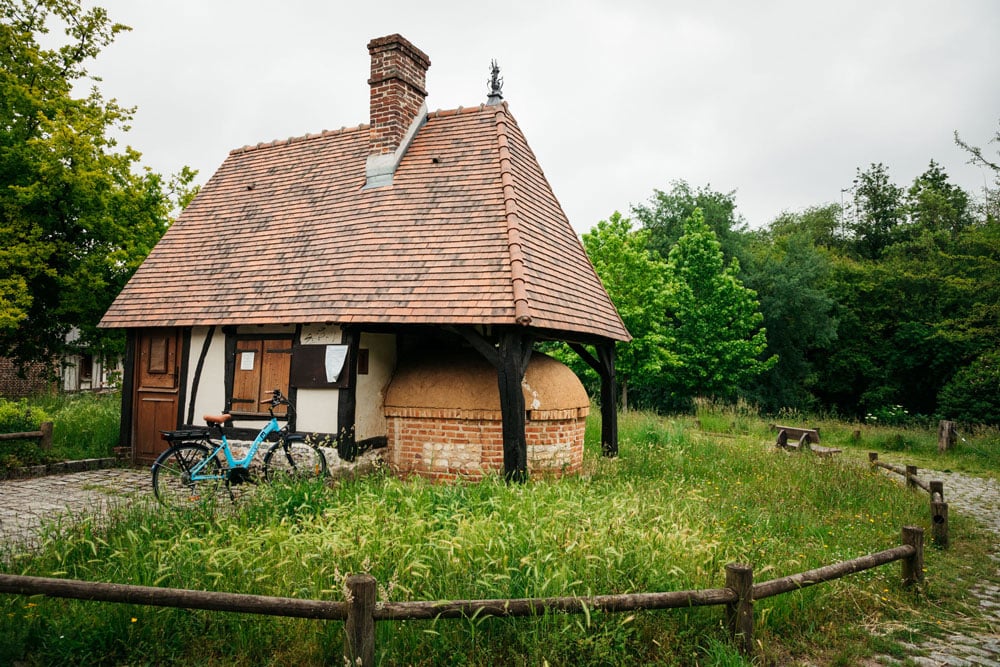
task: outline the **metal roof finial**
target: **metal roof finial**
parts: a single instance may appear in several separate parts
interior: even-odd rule
[[[490,90],[487,102],[488,105],[493,105],[500,104],[503,99],[502,90],[503,82],[503,78],[499,76],[500,68],[495,60],[491,60],[491,77],[488,83]]]

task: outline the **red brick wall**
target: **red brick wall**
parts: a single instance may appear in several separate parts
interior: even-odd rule
[[[44,364],[32,364],[27,367],[25,377],[19,377],[16,365],[13,361],[7,358],[0,358],[0,397],[10,399],[45,394],[50,394],[55,391],[56,385],[54,381],[46,377],[46,370]]]
[[[443,481],[453,481],[457,479],[478,480],[490,472],[503,473],[502,428],[499,411],[473,411],[391,407],[386,409],[389,464],[400,475],[416,474]],[[556,411],[530,411],[526,426],[527,452],[529,474],[571,474],[579,472],[582,466],[585,420],[588,408]]]

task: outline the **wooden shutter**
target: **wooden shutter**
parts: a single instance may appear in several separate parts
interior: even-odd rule
[[[291,339],[255,339],[241,338],[236,342],[232,400],[232,412],[239,414],[267,414],[267,408],[260,402],[270,398],[270,392],[278,388],[283,394],[288,395],[291,353],[292,343]],[[275,414],[284,414],[285,407],[281,406],[275,410]]]

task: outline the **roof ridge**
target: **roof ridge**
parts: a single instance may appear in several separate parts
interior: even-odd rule
[[[366,124],[361,124],[351,127],[344,126],[337,130],[327,130],[325,129],[318,133],[308,133],[304,135],[289,137],[285,139],[275,139],[269,142],[259,142],[256,144],[250,144],[237,148],[233,149],[228,153],[232,155],[246,153],[251,151],[265,149],[273,147],[288,145],[295,143],[359,131],[370,127]]]
[[[496,121],[500,171],[504,202],[504,217],[506,222],[508,247],[516,324],[529,325],[532,320],[531,311],[527,295],[523,248],[520,236],[520,226],[509,142],[507,134],[507,102],[496,106],[494,117]]]
[[[484,103],[479,105],[469,107],[461,106],[461,105],[453,109],[438,109],[427,114],[428,118],[444,117],[453,116],[470,113],[479,113],[486,109],[488,105]]]
[[[371,125],[362,123],[352,127],[344,126],[337,130],[329,130],[325,129],[318,133],[307,133],[303,135],[289,137],[285,139],[277,139],[267,142],[259,142],[255,144],[249,144],[233,149],[228,153],[232,155],[246,153],[251,151],[292,144],[293,143],[327,137],[349,132],[367,129]],[[427,113],[427,118],[440,118],[470,113],[477,113],[487,109],[486,103],[475,106],[467,107],[462,106],[452,109],[440,109]]]

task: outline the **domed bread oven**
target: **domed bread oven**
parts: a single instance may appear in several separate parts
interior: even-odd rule
[[[386,392],[385,407],[388,435],[388,463],[400,475],[416,474],[439,480],[478,480],[491,473],[502,473],[504,464],[501,413],[496,369],[474,351],[430,352],[402,359]],[[526,431],[528,473],[558,475],[579,472],[582,466],[585,422],[589,409],[589,399],[580,381],[569,368],[552,358],[537,352],[532,354],[522,386],[527,414]]]

